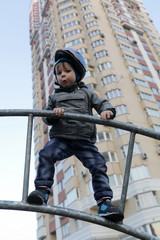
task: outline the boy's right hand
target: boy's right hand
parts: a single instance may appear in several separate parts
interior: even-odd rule
[[[53,112],[55,115],[60,115],[64,114],[64,109],[60,108],[55,108],[54,107]]]

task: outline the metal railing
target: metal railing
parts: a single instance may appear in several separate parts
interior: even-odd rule
[[[125,168],[123,182],[121,195],[120,204],[119,208],[124,212],[126,200],[129,181],[129,178],[132,160],[133,151],[136,133],[145,136],[159,140],[160,140],[160,132],[141,127],[135,125],[114,120],[110,120],[104,121],[97,117],[87,115],[79,114],[64,113],[63,116],[55,116],[52,111],[40,110],[29,110],[31,109],[21,110],[8,109],[6,110],[0,110],[0,117],[9,117],[13,116],[17,117],[20,116],[24,116],[28,117],[27,137],[26,142],[25,164],[24,169],[24,175],[22,197],[22,201],[4,201],[0,200],[0,209],[17,210],[30,211],[34,212],[38,212],[63,216],[89,222],[116,230],[127,234],[142,240],[160,240],[160,238],[127,225],[122,223],[115,223],[108,220],[104,218],[91,214],[71,209],[47,205],[43,205],[41,206],[28,204],[26,201],[28,195],[29,181],[30,170],[31,150],[32,142],[33,120],[34,117],[48,117],[68,119],[72,119],[82,121],[91,122],[97,124],[108,126],[121,129],[126,130],[130,132],[130,136]]]

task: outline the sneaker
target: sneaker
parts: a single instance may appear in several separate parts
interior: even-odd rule
[[[38,189],[36,190],[31,192],[27,198],[27,202],[31,204],[36,204],[40,205],[47,204],[47,203],[49,196],[49,191],[43,189],[39,190]]]
[[[115,207],[115,205],[114,207],[110,201],[104,201],[106,202],[102,202],[99,206],[98,211],[98,216],[105,217],[107,219],[111,220],[115,222],[119,222],[119,221],[123,220],[124,216],[122,211],[118,208]]]

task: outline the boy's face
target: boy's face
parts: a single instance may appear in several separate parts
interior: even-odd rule
[[[75,82],[76,78],[75,72],[74,71],[70,64],[66,62],[59,62],[56,67],[56,74],[58,82],[62,87],[67,87],[71,85]]]

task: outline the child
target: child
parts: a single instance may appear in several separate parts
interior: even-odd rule
[[[92,176],[92,182],[94,193],[94,197],[98,206],[98,215],[117,222],[123,219],[123,214],[120,209],[117,208],[110,203],[113,196],[109,183],[108,177],[106,174],[107,169],[104,157],[99,153],[97,148],[94,144],[96,140],[96,131],[95,124],[81,121],[64,119],[55,119],[51,117],[44,117],[43,120],[47,125],[52,125],[50,132],[50,140],[39,153],[39,162],[35,184],[36,190],[30,193],[27,199],[28,203],[35,204],[47,204],[47,202],[52,184],[55,170],[54,164],[59,161],[74,155],[79,159],[86,168],[88,168]],[[54,94],[49,97],[48,105],[46,109],[49,110],[53,110],[54,115],[62,115],[66,112],[92,115],[92,107],[96,110],[101,117],[102,120],[113,119],[116,113],[114,107],[105,99],[99,98],[97,94],[87,88],[85,84],[81,81],[85,75],[86,71],[85,62],[83,57],[79,52],[69,48],[56,50],[54,72],[56,79],[56,83],[60,88],[56,88]]]

